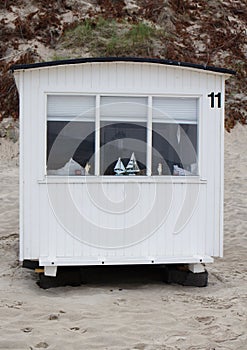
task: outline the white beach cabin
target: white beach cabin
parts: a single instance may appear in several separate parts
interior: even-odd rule
[[[188,264],[192,272],[202,272],[201,263],[213,263],[213,257],[223,256],[223,184],[224,88],[225,80],[234,72],[226,69],[155,59],[127,58],[88,58],[80,59],[12,66],[20,97],[20,261],[37,261],[47,276],[56,276],[57,266],[168,264]]]

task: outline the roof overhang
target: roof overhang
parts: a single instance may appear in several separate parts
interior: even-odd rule
[[[135,63],[147,63],[165,65],[170,66],[191,68],[206,71],[224,74],[229,75],[234,75],[237,73],[233,70],[205,65],[183,62],[176,61],[163,59],[150,58],[128,57],[100,57],[96,58],[82,58],[63,60],[43,62],[38,63],[26,64],[19,64],[13,65],[9,68],[13,71],[33,69],[40,68],[60,66],[67,65],[72,65],[88,63],[126,62]]]

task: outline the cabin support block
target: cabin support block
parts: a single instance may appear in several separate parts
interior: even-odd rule
[[[197,272],[195,273],[190,270],[188,266],[180,265],[167,265],[164,270],[164,282],[169,284],[173,283],[178,284],[185,286],[206,287],[208,283],[208,272],[203,268],[203,272]],[[193,265],[198,265],[196,264],[190,264]],[[197,270],[198,271],[199,271],[199,267]],[[195,267],[194,271],[196,271]]]
[[[197,263],[193,264],[189,264],[188,267],[189,270],[194,273],[201,273],[205,272],[205,270],[204,266],[200,263]]]
[[[56,277],[57,271],[57,266],[45,266],[44,268],[44,272],[45,276],[47,276]]]

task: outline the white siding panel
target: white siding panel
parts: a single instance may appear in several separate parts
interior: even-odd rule
[[[58,67],[54,68],[57,70],[57,77],[56,86],[59,87],[59,86],[66,89],[67,87],[65,77],[65,70],[64,68],[66,67]],[[53,86],[51,86],[51,89],[53,89]]]
[[[160,66],[158,67],[159,73],[159,79],[158,77],[159,86],[157,83],[157,87],[159,91],[166,91],[167,89],[168,81],[168,77],[169,73],[168,72],[170,68],[171,67],[164,67]]]
[[[121,65],[117,65],[117,73],[119,77],[119,79],[117,79],[117,92],[121,87],[124,90],[126,90],[126,86],[128,81],[126,77],[126,65],[122,64]],[[107,76],[106,78],[107,82],[107,87],[109,90],[109,85],[110,81]],[[109,75],[109,70],[110,68],[108,63],[107,68],[107,72]]]
[[[195,210],[191,215],[186,214],[187,218],[185,228],[177,233],[173,231],[183,204],[181,200],[186,195],[185,185],[174,186],[174,193],[170,193],[170,186],[159,184],[155,190],[156,184],[140,184],[142,195],[138,196],[138,203],[129,211],[108,216],[104,213],[109,209],[106,205],[102,208],[102,198],[96,197],[92,198],[87,185],[73,184],[64,193],[63,184],[49,184],[47,194],[50,199],[51,210],[50,215],[44,210],[42,220],[49,220],[47,225],[49,241],[49,257],[56,255],[60,257],[77,257],[81,255],[82,263],[84,259],[102,259],[112,256],[128,258],[136,256],[150,258],[169,256],[185,256],[198,255],[199,248],[192,242],[197,239],[191,232],[195,232],[200,241],[204,234],[204,230],[192,230],[197,223],[197,217],[202,214]],[[119,184],[107,184],[105,191],[108,198],[113,200],[120,199],[116,195],[119,190]],[[41,256],[47,255],[47,247],[43,245]],[[120,185],[130,187],[130,192],[134,193],[133,184]],[[100,184],[95,191],[104,197],[103,192],[99,191]],[[44,196],[46,185],[41,185]],[[163,202],[165,210],[161,210],[160,206]],[[94,214],[89,219],[90,209]],[[194,187],[197,192],[197,185],[188,185]],[[112,240],[113,234],[117,236]],[[90,185],[95,188],[95,183]],[[116,246],[112,245],[114,240]],[[202,191],[200,195],[205,195]],[[71,196],[72,201],[68,200]],[[159,198],[157,193],[161,194]],[[128,234],[131,229],[131,235]]]
[[[48,80],[48,86],[54,86],[52,85],[56,84],[57,80],[57,70],[55,66],[54,69],[49,69],[47,70]]]
[[[122,93],[126,94],[130,93],[139,94],[151,93],[158,94],[188,94],[188,92],[192,94],[198,94],[200,87],[200,81],[204,82],[205,73],[198,73],[189,69],[178,67],[174,68],[168,66],[132,63],[124,63],[118,62],[116,63],[89,63],[66,67],[62,66],[56,67],[51,67],[43,71],[41,75],[49,75],[47,84],[43,84],[42,88],[44,91],[90,93]]]
[[[104,87],[108,88],[110,83],[109,76],[109,64],[106,64],[104,67],[100,66],[100,77],[101,85],[103,85],[103,87],[102,91],[106,88]]]
[[[153,76],[150,76],[149,80],[150,80],[151,83],[152,81],[152,89],[157,89],[157,87],[159,83],[159,68],[160,67],[157,66],[153,67],[151,72],[149,74]],[[143,83],[142,84],[142,85],[145,84],[145,78]]]
[[[191,85],[191,71],[189,70],[182,70],[182,87],[184,91],[185,89],[185,91],[189,89]]]
[[[14,75],[17,83],[17,85],[19,92],[20,103],[19,108],[19,129],[20,135],[19,140],[20,144],[19,153],[19,258],[22,262],[24,258],[24,173],[24,154],[23,150],[24,144],[24,92],[23,94],[24,88],[24,74],[20,72]]]
[[[96,91],[102,91],[101,86],[102,86],[101,77],[101,65],[99,64],[92,64],[91,76],[92,84],[92,89]],[[112,76],[111,78],[113,84],[115,76]],[[113,67],[112,68],[113,70]]]
[[[39,201],[40,213],[39,228],[38,230],[33,232],[33,234],[37,236],[38,234],[39,246],[40,251],[38,256],[45,257],[49,256],[49,234],[51,230],[49,228],[49,217],[50,207],[49,202],[47,196],[47,189],[45,186],[41,186],[40,188],[39,186]],[[61,241],[57,239],[57,245],[59,246]]]
[[[220,171],[220,153],[221,151],[219,146],[220,130],[220,126],[219,122],[221,111],[216,107],[211,109],[210,103],[210,99],[206,98],[204,105],[204,109],[206,112],[206,118],[207,124],[204,128],[205,153],[202,155],[206,161],[205,166],[206,173],[206,177],[208,182],[207,203],[207,222],[206,220],[207,229],[206,250],[209,255],[214,256],[214,242],[219,234],[217,222],[218,220],[218,214],[220,210],[219,203],[217,203],[216,199],[219,195],[219,185],[218,187],[221,172]],[[208,93],[215,92],[216,95],[221,89],[221,85],[219,83],[219,78],[215,77],[214,78],[210,77],[210,82],[209,89]],[[206,139],[209,142],[205,142]]]
[[[223,202],[221,202],[221,193],[223,185],[223,172],[221,158],[224,154],[224,150],[221,144],[221,127],[224,127],[224,120],[222,117],[222,110],[224,107],[224,101],[222,101],[224,97],[224,93],[222,90],[222,77],[216,77],[216,85],[215,92],[217,93],[221,91],[221,104],[221,109],[216,107],[215,126],[215,133],[216,131],[215,140],[215,148],[216,152],[215,159],[215,171],[214,186],[215,186],[214,190],[215,214],[215,229],[213,247],[214,247],[212,256],[213,255],[219,256],[221,249],[220,244],[221,224],[220,226],[221,220],[221,215]]]
[[[40,98],[39,93],[39,76],[38,72],[33,71],[30,75],[30,80],[29,82],[32,93],[32,103],[30,103],[30,107],[29,114],[30,112],[29,127],[30,127],[29,131],[31,134],[31,142],[29,151],[29,155],[30,159],[26,159],[26,164],[28,167],[28,162],[30,162],[29,171],[29,185],[31,186],[30,207],[30,214],[31,228],[33,228],[30,233],[31,245],[31,254],[33,258],[39,254],[39,240],[37,240],[36,235],[32,232],[35,230],[38,234],[39,226],[39,189],[36,180],[39,176],[39,165],[36,166],[38,156],[36,155],[40,154],[39,131],[39,123],[36,122],[41,120],[40,115],[40,111],[42,107]]]
[[[79,89],[82,89],[83,91],[88,89],[89,91],[93,90],[93,89],[96,84],[96,82],[99,83],[99,69],[98,67],[94,73],[94,68],[93,64],[90,64],[88,65],[83,66],[83,69],[81,70],[81,67],[76,67],[78,73],[76,76],[80,77],[79,72],[79,71],[82,71],[82,73],[81,77],[79,81],[76,81],[76,88],[78,85]],[[95,78],[95,82],[94,80]]]
[[[26,103],[24,103],[23,110],[24,137],[23,138],[23,169],[24,189],[23,193],[24,199],[24,257],[31,258],[32,238],[31,233],[32,229],[31,222],[31,210],[30,206],[32,194],[32,186],[30,186],[31,182],[31,168],[32,166],[30,154],[32,150],[31,146],[33,141],[32,135],[31,122],[31,112],[30,114],[31,104],[26,102],[30,99],[30,92],[25,87],[27,86],[31,86],[30,81],[30,74],[28,75],[24,75],[24,92],[23,98]]]

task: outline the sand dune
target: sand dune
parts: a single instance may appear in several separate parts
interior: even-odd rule
[[[43,290],[36,285],[37,276],[31,271],[21,268],[18,263],[18,166],[17,162],[18,146],[1,139],[0,152],[0,180],[1,185],[0,202],[0,349],[62,349],[161,350],[176,350],[180,349],[199,350],[227,349],[242,350],[247,349],[247,217],[247,127],[237,126],[230,134],[225,134],[225,254],[223,259],[217,259],[214,264],[206,266],[209,272],[209,285],[205,288],[196,288],[165,284],[153,276],[142,276],[137,280],[130,277],[127,281],[121,273],[115,281],[110,279],[105,269],[99,279],[96,274],[93,281],[79,287],[65,287]]]

